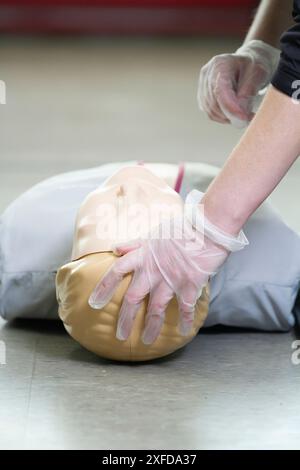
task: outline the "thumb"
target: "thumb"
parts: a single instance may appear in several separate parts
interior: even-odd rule
[[[251,71],[245,71],[240,78],[238,84],[238,88],[237,93],[238,97],[247,97],[256,96],[259,91],[267,85],[268,81],[268,75],[266,69],[261,66],[257,66]]]
[[[254,96],[250,96],[246,98],[244,97],[238,97],[238,99],[240,106],[244,111],[247,115],[247,121],[251,121],[255,114],[254,109],[256,101],[256,97]]]
[[[216,94],[218,103],[223,113],[230,121],[234,118],[243,121],[247,121],[247,114],[240,104],[236,93],[229,84],[228,86],[222,89],[218,89]]]
[[[237,98],[241,108],[243,109],[248,116],[248,121],[252,118],[254,114],[254,108],[258,106],[262,100],[262,97],[258,95],[259,91],[265,86],[266,80],[266,71],[261,67],[256,67],[253,72],[241,78],[237,94]]]
[[[141,243],[142,244],[140,239],[136,239],[134,240],[133,240],[121,243],[116,243],[118,244],[113,245],[112,250],[113,248],[113,253],[118,256],[122,256],[141,247]]]

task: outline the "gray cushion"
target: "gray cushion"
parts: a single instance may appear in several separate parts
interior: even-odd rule
[[[101,184],[104,180],[125,163],[113,163],[90,169],[63,174],[49,179],[35,186],[22,195],[7,208],[0,219],[0,313],[3,318],[10,319],[18,317],[47,318],[57,318],[57,306],[55,296],[55,275],[58,268],[70,259],[75,218],[79,206],[87,194]],[[300,283],[300,238],[287,226],[269,204],[265,203],[250,219],[244,228],[250,244],[245,250],[232,254],[220,271],[211,281],[211,298],[209,314],[205,326],[220,324],[268,330],[284,331],[294,325],[294,316],[292,312]],[[193,188],[205,191],[209,183],[218,172],[217,168],[204,164],[188,163],[186,167],[186,176],[183,186],[183,194]]]

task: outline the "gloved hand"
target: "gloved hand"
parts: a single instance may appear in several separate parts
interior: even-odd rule
[[[200,73],[197,98],[200,109],[206,112],[211,119],[220,123],[230,123],[239,128],[243,127],[251,120],[254,115],[253,110],[258,104],[260,97],[258,93],[268,85],[277,66],[279,59],[280,51],[265,42],[258,40],[251,40],[242,46],[234,53],[221,54],[214,57],[201,69]]]
[[[210,223],[204,216],[199,206],[203,193],[193,190],[187,197],[184,209],[184,216],[165,220],[153,231],[147,239],[139,240],[123,245],[115,246],[115,253],[121,256],[104,275],[89,298],[89,303],[92,308],[103,308],[111,299],[115,290],[125,274],[134,272],[132,280],[124,298],[120,311],[117,332],[117,339],[124,340],[129,337],[134,320],[144,298],[150,294],[142,341],[146,344],[151,344],[159,335],[164,319],[167,306],[172,297],[176,294],[180,315],[180,330],[183,335],[187,335],[192,327],[196,304],[209,277],[214,274],[223,263],[230,252],[242,249],[248,242],[242,231],[237,237],[228,235]]]

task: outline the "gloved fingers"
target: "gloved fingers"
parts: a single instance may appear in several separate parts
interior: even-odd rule
[[[245,68],[238,82],[237,94],[240,99],[241,97],[248,98],[255,97],[259,91],[265,87],[267,83],[268,76],[268,72],[263,66],[259,64],[255,64],[250,67]]]
[[[253,100],[257,95],[258,91],[264,87],[269,82],[270,76],[270,59],[264,59],[264,54],[258,53],[253,54],[252,48],[248,49],[243,47],[238,50],[236,54],[222,54],[211,59],[200,71],[198,89],[198,95],[197,95],[199,107],[208,114],[209,118],[220,123],[230,122],[236,127],[241,128],[245,127],[254,116],[252,104]],[[257,43],[254,47],[258,48]]]
[[[127,242],[115,244],[113,247],[113,251],[115,255],[121,256],[126,254],[141,247],[142,243],[140,239],[136,239]]]
[[[129,273],[133,271],[138,268],[141,262],[141,249],[137,249],[117,259],[109,269],[103,276],[98,283],[89,298],[89,304],[92,308],[96,309],[100,309],[104,307],[111,299],[116,289],[123,278],[125,274]]]
[[[137,303],[131,303],[126,299],[124,299],[120,310],[120,316],[118,322],[116,334],[116,338],[122,341],[127,340],[131,333],[134,321],[136,317],[137,313],[141,306],[143,302]]]
[[[200,109],[204,110],[208,115],[212,119],[222,123],[231,122],[237,127],[242,127],[247,121],[247,115],[240,106],[234,88],[234,82],[235,80],[233,72],[238,65],[229,60],[214,58],[210,66],[206,65],[200,72],[199,82],[198,101]]]
[[[215,80],[211,79],[207,87],[207,94],[206,98],[207,106],[207,112],[210,118],[218,122],[223,123],[228,123],[230,122],[226,116],[223,112],[218,103],[214,90],[214,81]]]
[[[200,72],[198,86],[197,98],[199,107],[199,109],[207,113],[210,119],[220,123],[227,123],[230,121],[226,117],[222,112],[212,92],[210,83],[208,80],[208,74],[207,67],[203,67]]]
[[[235,124],[235,120],[238,119],[242,121],[246,121],[247,117],[237,101],[237,86],[240,71],[244,66],[239,59],[230,55],[229,56],[225,55],[216,60],[211,73],[209,80],[212,89],[212,93],[222,113],[231,123]]]
[[[252,111],[252,106],[254,95],[250,95],[250,94],[245,96],[238,94],[237,93],[237,98],[240,108],[243,109],[244,112],[247,117],[247,122],[250,122],[251,119],[253,114]]]
[[[248,122],[248,116],[246,112],[241,108],[236,92],[233,90],[232,85],[221,80],[216,84],[215,93],[218,103],[222,111],[227,118],[234,124],[236,122],[241,121]]]
[[[150,288],[146,274],[140,269],[135,272],[132,280],[123,299],[122,305],[119,314],[119,318],[117,328],[116,337],[120,340],[125,340],[129,337],[132,330],[133,324],[137,314],[141,306],[144,299],[149,292]]]
[[[198,83],[197,98],[199,109],[202,111],[206,111],[205,105],[205,101],[207,90],[207,84],[208,86],[207,79],[207,65],[206,65],[202,67],[200,71]]]
[[[151,292],[146,316],[145,321],[145,326],[142,337],[143,344],[152,344],[156,340],[160,333],[165,317],[165,313],[168,305],[174,294],[172,289],[165,281],[161,281]]]
[[[207,99],[206,100],[206,112],[208,116],[210,119],[219,123],[225,124],[230,122],[229,120],[221,110],[215,98],[211,96]]]
[[[213,94],[223,114],[234,124],[234,120],[247,121],[247,115],[240,106],[237,96],[237,89],[240,71],[246,66],[239,61],[238,59],[230,59],[224,60],[218,64],[213,72],[213,80],[211,77],[210,81],[212,84]]]
[[[202,287],[200,288],[196,287],[194,283],[188,283],[177,297],[178,304],[180,316],[180,320],[179,327],[180,331],[183,336],[187,336],[190,332],[193,325],[197,300],[200,298],[202,291]]]
[[[255,98],[255,96],[241,97],[239,95],[238,99],[240,106],[247,114],[247,121],[250,122],[253,118],[255,115],[256,114],[252,111]]]
[[[241,108],[244,110],[247,115],[247,120],[251,121],[255,114],[253,111],[257,103],[261,100],[258,94],[261,89],[263,89],[266,83],[267,76],[267,72],[262,66],[256,65],[255,67],[253,66],[252,70],[245,71],[243,75],[240,79],[238,85],[237,97]]]

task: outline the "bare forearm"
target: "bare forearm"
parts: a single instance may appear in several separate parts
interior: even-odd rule
[[[300,153],[300,105],[294,104],[291,98],[271,87],[256,116],[232,153],[220,173],[210,186],[203,200],[207,217],[218,226],[229,233],[237,233],[249,217],[268,196],[280,181]]]
[[[293,0],[262,0],[255,16],[254,20],[246,37],[245,42],[255,39],[261,40],[275,47],[279,47],[279,39],[282,33],[287,30],[293,22],[292,17]]]

